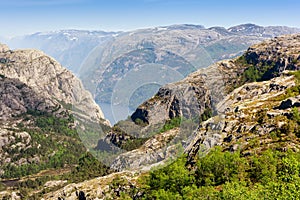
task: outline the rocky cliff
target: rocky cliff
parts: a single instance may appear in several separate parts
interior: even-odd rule
[[[7,46],[1,45],[0,59],[1,63],[0,73],[6,77],[12,79],[17,79],[29,87],[39,96],[46,99],[52,106],[60,104],[72,111],[73,105],[74,107],[73,111],[79,116],[84,119],[97,121],[107,123],[104,119],[103,113],[99,107],[94,101],[90,93],[84,89],[79,79],[74,76],[71,72],[64,68],[56,61],[42,52],[37,50],[14,50],[16,51],[9,50]]]
[[[155,96],[138,107],[131,117],[134,122],[138,119],[150,124],[171,119],[176,116],[189,117],[180,111],[184,109],[186,113],[198,113],[195,117],[201,114],[207,106],[215,106],[229,94],[232,89],[247,82],[268,80],[281,75],[286,70],[298,70],[300,61],[299,52],[299,35],[290,35],[268,40],[264,42],[249,48],[242,56],[232,60],[222,61],[215,64],[205,69],[201,69],[193,73],[181,81],[167,85],[161,88]],[[191,97],[196,98],[198,102],[198,107],[193,106],[196,104],[191,103]],[[174,102],[178,97],[177,104],[179,106],[174,106]],[[194,91],[192,96],[186,91]],[[250,77],[252,72],[256,77]]]
[[[190,75],[182,81],[164,86],[155,96],[140,106],[132,116],[136,123],[135,125],[145,130],[149,127],[164,121],[168,121],[180,116],[189,116],[183,114],[197,112],[198,116],[208,107],[214,110],[210,118],[202,121],[184,141],[179,141],[183,144],[184,151],[188,156],[188,165],[192,165],[197,157],[205,155],[215,145],[221,146],[224,151],[240,151],[242,156],[256,155],[268,149],[274,149],[284,152],[290,150],[299,152],[299,129],[300,125],[299,110],[300,105],[299,94],[300,39],[300,35],[287,35],[272,39],[251,47],[240,57],[235,59],[219,62],[206,69],[202,69]],[[139,188],[140,184],[136,180],[136,176],[142,176],[140,169],[148,171],[149,160],[163,161],[166,155],[170,155],[167,150],[160,152],[172,139],[178,137],[182,126],[178,126],[170,130],[159,133],[149,139],[138,148],[120,155],[115,161],[113,167],[119,170],[136,168],[135,176],[130,175],[125,171],[119,174],[119,178],[124,180],[123,185],[119,182],[117,189],[113,189],[115,180],[100,186],[98,180],[107,181],[111,176],[93,180],[75,185],[70,185],[56,192],[46,195],[55,198],[62,197],[71,199],[77,189],[81,190],[87,195],[102,198],[114,195],[118,197],[118,192],[122,191],[126,193],[127,188]],[[187,102],[191,102],[189,91],[198,91],[193,96],[195,102],[201,102],[198,110],[193,106],[187,109],[177,102],[177,106],[171,106],[176,98]],[[129,121],[117,124],[120,127],[128,127]],[[167,148],[171,150],[173,144]],[[142,195],[137,193],[128,195]]]

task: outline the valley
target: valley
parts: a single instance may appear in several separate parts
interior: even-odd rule
[[[261,27],[247,24],[227,29],[215,28],[206,29],[201,26],[182,25],[142,30],[129,33],[118,33],[109,47],[102,49],[102,54],[107,56],[102,68],[95,71],[87,69],[89,80],[97,85],[94,94],[85,79],[81,80],[51,57],[38,50],[12,50],[4,44],[0,44],[0,120],[0,178],[0,198],[5,199],[172,199],[263,199],[287,199],[298,198],[300,158],[298,154],[300,122],[299,112],[300,102],[299,91],[300,77],[300,34],[292,34],[280,36],[276,35],[297,30],[280,27]],[[212,30],[219,34],[230,35],[230,41],[234,41],[234,36],[248,42],[240,49],[223,60],[218,51],[208,66],[199,66],[201,54],[197,54],[199,49],[192,49],[187,45],[200,36],[189,35],[188,32],[203,35],[203,46],[209,45],[207,34]],[[110,104],[106,96],[117,97],[114,105],[125,106],[124,113],[128,116],[111,124],[97,103],[107,103],[108,108]],[[144,86],[143,78],[153,89],[149,90],[154,94],[130,103],[132,107],[138,105],[132,114],[126,111],[130,95],[136,98],[147,91],[147,86],[138,91],[133,82],[122,82],[122,77],[131,76],[139,86]],[[128,72],[150,72],[154,69],[156,78],[165,80],[161,84],[151,85],[156,80]],[[178,41],[177,34],[190,38],[179,43],[170,43],[170,41]],[[136,50],[128,49],[124,40],[130,43],[134,41]],[[167,40],[158,38],[171,33],[175,33]],[[114,110],[116,114],[120,114],[121,110]],[[119,87],[119,93],[112,92]],[[218,44],[215,49],[223,49]],[[112,51],[113,47],[121,52]],[[92,77],[102,78],[97,80]]]

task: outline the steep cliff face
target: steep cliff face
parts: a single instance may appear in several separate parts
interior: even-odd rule
[[[36,94],[37,93],[25,84],[17,79],[6,78],[3,74],[0,78],[0,89],[1,87],[0,95],[0,121],[7,121],[12,118],[26,112],[30,110],[36,110],[44,112],[52,112],[55,108],[55,104]]]
[[[61,104],[70,109],[74,106],[74,113],[83,119],[97,121],[108,124],[104,117],[102,112],[98,105],[94,101],[90,93],[84,89],[79,79],[78,79],[70,72],[53,59],[42,52],[37,50],[19,50],[13,51],[9,50],[7,46],[1,44],[0,60],[1,58],[0,69],[0,74],[1,74],[8,78],[17,79],[25,84],[33,90],[37,95],[46,99],[56,105]]]
[[[134,122],[139,119],[146,123],[150,125],[159,123],[177,117],[184,117],[188,119],[199,116],[205,109],[210,107],[210,103],[209,92],[205,86],[204,81],[200,76],[194,81],[197,81],[197,85],[193,84],[196,82],[191,82],[183,80],[182,82],[178,82],[174,84],[170,84],[165,86],[161,88],[155,96],[148,101],[141,105],[131,117]]]

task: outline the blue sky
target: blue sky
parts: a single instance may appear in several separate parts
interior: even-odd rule
[[[104,30],[108,31],[127,30],[157,26],[186,23],[191,24],[200,24],[207,27],[216,26],[223,26],[227,27],[243,23],[255,23],[261,25],[285,25],[289,26],[300,27],[300,1],[298,0],[237,0],[0,0],[1,15],[1,27],[0,36],[13,36],[32,33],[40,31],[47,31],[65,29],[77,29]]]

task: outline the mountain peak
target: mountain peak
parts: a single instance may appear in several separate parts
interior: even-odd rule
[[[251,33],[259,31],[264,28],[261,26],[259,26],[255,24],[249,23],[245,23],[247,24],[243,24],[235,26],[228,28],[228,31],[234,33]]]
[[[243,24],[235,26],[228,28],[228,31],[231,33],[239,35],[244,35],[262,37],[274,37],[280,35],[290,34],[300,32],[300,29],[281,26],[267,26],[265,27],[250,23],[246,23],[248,24]]]
[[[175,25],[165,26],[161,26],[161,28],[167,28],[169,30],[176,30],[174,29],[180,30],[195,29],[204,29],[206,28],[202,25],[188,24],[173,24]]]

